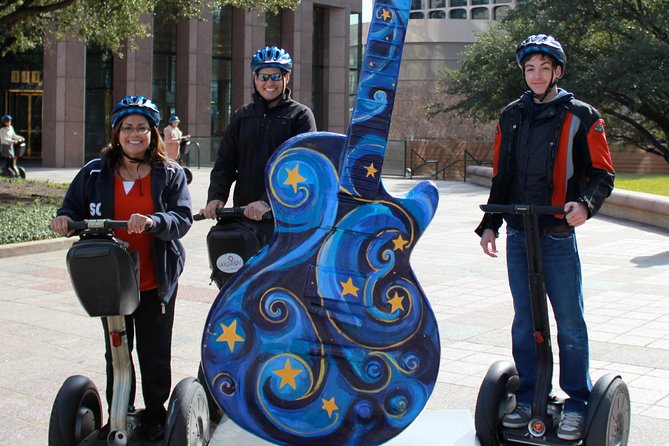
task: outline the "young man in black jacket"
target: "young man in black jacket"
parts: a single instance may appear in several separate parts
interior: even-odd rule
[[[221,142],[213,169],[211,173],[206,207],[200,212],[207,218],[215,219],[215,209],[224,206],[228,198],[232,184],[236,181],[232,203],[236,207],[245,207],[244,215],[249,219],[258,222],[260,232],[267,242],[273,230],[273,222],[261,222],[262,216],[271,209],[267,202],[265,179],[265,167],[272,153],[284,142],[295,135],[316,130],[315,119],[311,110],[306,106],[292,99],[288,87],[293,65],[291,57],[285,50],[272,46],[259,49],[252,57],[250,64],[254,85],[253,101],[236,110]]]
[[[560,439],[573,441],[582,438],[586,406],[592,386],[589,370],[588,336],[583,312],[582,275],[574,228],[583,224],[596,213],[613,189],[614,173],[605,133],[605,124],[599,111],[556,86],[566,67],[566,56],[560,44],[551,35],[531,35],[521,43],[517,50],[517,61],[529,90],[503,110],[498,123],[495,141],[493,180],[488,203],[562,206],[567,214],[563,219],[545,215],[540,218],[541,246],[546,286],[557,324],[560,361],[560,387],[568,395],[557,434]],[[503,219],[507,222],[507,266],[515,313],[512,328],[512,342],[513,354],[520,381],[516,395],[517,407],[503,418],[503,426],[511,428],[525,427],[529,421],[536,377],[536,357],[527,271],[527,260],[522,215],[486,214],[476,231],[481,238],[480,244],[485,254],[497,258],[496,238]]]

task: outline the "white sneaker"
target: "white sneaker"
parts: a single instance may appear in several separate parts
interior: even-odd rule
[[[574,441],[582,438],[585,421],[584,413],[573,411],[565,411],[561,422],[557,431],[558,438],[562,440]]]

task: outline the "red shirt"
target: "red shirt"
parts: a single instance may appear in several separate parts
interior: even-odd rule
[[[137,213],[145,215],[152,214],[155,210],[151,192],[151,174],[133,183],[131,190],[126,194],[123,180],[116,176],[114,180],[114,218],[118,220],[128,220],[132,214]],[[155,268],[152,256],[152,235],[147,232],[129,234],[126,230],[116,229],[115,233],[118,238],[129,243],[129,251],[139,251],[140,291],[145,291],[157,288],[157,282]]]

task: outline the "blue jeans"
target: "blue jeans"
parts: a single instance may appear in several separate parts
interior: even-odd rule
[[[560,387],[569,397],[563,407],[567,410],[584,411],[592,386],[589,370],[589,353],[587,329],[584,318],[581,268],[576,241],[575,232],[545,233],[541,235],[541,251],[546,288],[556,321],[560,363]],[[507,227],[507,261],[508,277],[512,294],[515,313],[512,328],[512,345],[513,355],[520,381],[516,396],[518,402],[531,403],[533,396],[536,378],[536,355],[528,279],[525,231]]]

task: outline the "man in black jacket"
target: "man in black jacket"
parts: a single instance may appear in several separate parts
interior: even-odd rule
[[[556,86],[566,67],[566,56],[560,44],[551,36],[541,34],[527,37],[517,49],[517,61],[529,90],[502,111],[497,127],[492,185],[488,203],[499,204],[547,205],[563,207],[567,217],[543,216],[539,219],[546,289],[557,323],[560,360],[560,386],[567,396],[557,434],[560,439],[574,441],[582,438],[586,406],[592,386],[589,370],[588,336],[583,311],[582,275],[574,228],[583,224],[598,211],[613,189],[614,172],[605,133],[605,124],[599,111]],[[516,396],[516,408],[503,417],[503,426],[510,428],[524,428],[529,423],[536,376],[536,357],[532,320],[523,219],[517,215],[503,214],[507,225],[506,252],[508,273],[515,313],[512,328],[512,342],[513,354],[520,381]],[[481,238],[480,244],[485,254],[497,258],[496,238],[503,219],[499,214],[486,214],[476,231]]]
[[[250,64],[254,85],[253,101],[236,110],[221,142],[213,169],[211,173],[206,207],[200,212],[207,218],[215,218],[215,209],[224,206],[228,199],[232,184],[236,181],[233,198],[233,205],[237,207],[245,207],[244,216],[258,222],[266,243],[274,227],[271,223],[260,223],[263,215],[270,210],[267,200],[265,180],[265,167],[272,153],[284,142],[295,135],[316,130],[315,120],[311,109],[290,98],[290,90],[287,86],[290,80],[293,63],[289,53],[282,49],[272,46],[260,49],[252,56]]]

